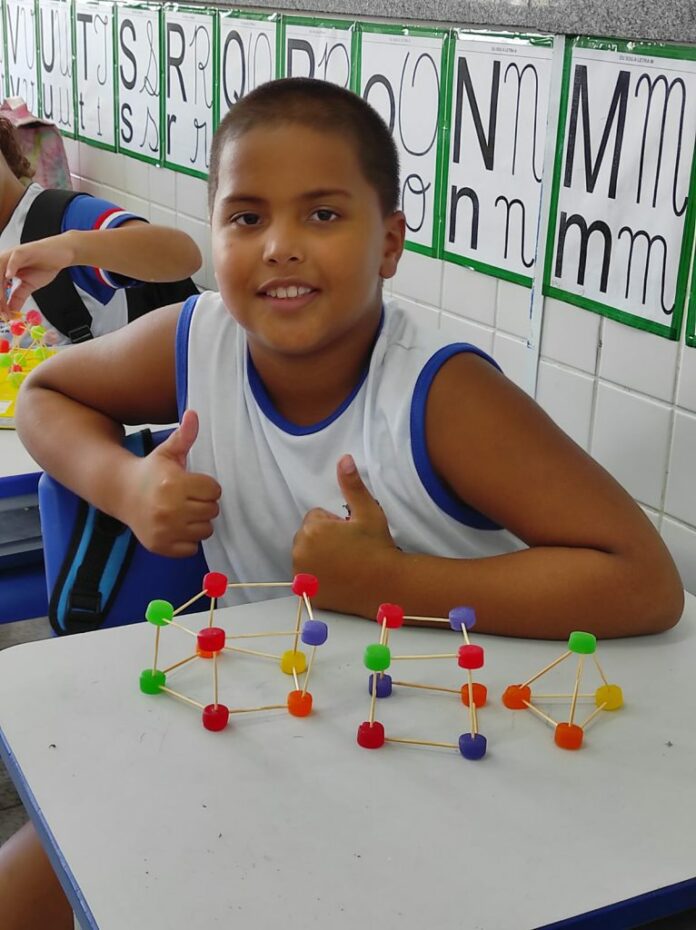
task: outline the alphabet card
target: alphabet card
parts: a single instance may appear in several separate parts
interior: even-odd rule
[[[407,248],[428,255],[436,255],[439,230],[436,218],[441,216],[440,201],[443,134],[439,130],[445,116],[446,54],[447,33],[443,31],[384,25],[360,24],[360,48],[358,84],[360,95],[377,110],[390,128],[398,149],[401,167],[399,208],[405,212],[407,228]]]
[[[357,36],[354,23],[346,21],[283,16],[280,25],[281,31],[279,76],[292,77],[309,77],[331,82],[345,88],[352,88],[354,46]]]
[[[276,78],[276,52],[278,16],[272,15],[230,13],[220,13],[219,22],[219,41],[220,45],[218,83],[219,89],[218,98],[219,108],[217,116],[219,121],[232,106],[247,93],[266,82]]]
[[[541,195],[544,152],[546,136],[553,49],[551,36],[475,35],[458,32],[452,55],[452,81],[448,160],[445,197],[445,220],[443,256],[446,260],[530,287],[532,283]]]
[[[41,86],[41,116],[45,119],[54,121],[64,135],[74,136],[76,129],[74,102],[74,71],[73,67],[74,55],[72,21],[70,0],[43,0],[38,6],[39,42]]]
[[[5,16],[6,66],[9,96],[18,96],[23,98],[31,114],[38,114],[40,105],[36,32],[35,23],[35,9],[33,0],[10,0],[4,7]]]
[[[544,280],[544,293],[639,328],[673,339],[679,338],[684,308],[693,229],[693,211],[686,208],[696,186],[693,164],[696,133],[696,48],[575,38],[567,42],[549,232]]]
[[[7,96],[6,72],[5,61],[5,16],[2,8],[0,8],[0,92],[3,96]]]
[[[692,267],[691,276],[691,289],[686,334],[686,344],[692,347],[696,347],[696,275]]]
[[[206,178],[209,165],[209,152],[213,131],[215,74],[214,43],[215,11],[172,6],[164,9],[164,78],[165,106],[164,161],[166,167],[201,178]]]
[[[138,5],[118,4],[116,28],[118,50],[119,150],[144,161],[156,164],[160,163],[161,147],[161,106],[163,99],[161,92],[161,30],[162,18],[161,7],[142,4]]]
[[[75,0],[75,52],[77,83],[76,98],[77,133],[81,140],[102,148],[114,150],[116,142],[116,99],[114,75],[114,42],[113,38],[114,20],[113,4],[98,0]]]

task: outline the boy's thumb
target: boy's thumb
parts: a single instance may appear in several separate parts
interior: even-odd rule
[[[377,512],[382,516],[381,508],[364,483],[357,468],[352,455],[346,454],[339,459],[337,470],[338,483],[347,505],[352,519],[366,518]]]
[[[192,410],[186,410],[179,425],[159,448],[162,453],[176,460],[184,469],[186,466],[186,458],[197,437],[199,429],[199,423],[197,413]]]

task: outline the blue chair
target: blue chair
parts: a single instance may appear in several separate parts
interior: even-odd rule
[[[44,573],[43,549],[38,507],[38,485],[40,476],[39,472],[0,478],[0,624],[46,616],[48,605]]]
[[[208,571],[202,548],[193,557],[176,559],[155,555],[144,548],[127,528],[95,510],[45,473],[39,481],[39,505],[44,547],[46,582],[49,598],[49,617],[54,630],[59,635],[140,622],[150,600],[160,598],[170,601],[176,608],[201,591],[203,575]],[[146,454],[147,449],[137,448],[145,435],[150,439],[149,430],[126,437],[125,445],[140,454]],[[82,527],[94,530],[90,570],[85,570],[85,534]],[[168,436],[170,431],[161,431],[150,437],[156,446]],[[190,610],[202,609],[194,604]]]

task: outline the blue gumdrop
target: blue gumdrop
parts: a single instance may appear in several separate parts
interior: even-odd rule
[[[301,639],[304,644],[311,646],[319,646],[326,642],[328,635],[328,625],[322,621],[316,620],[307,620],[304,624],[301,631]]]
[[[392,677],[386,673],[377,677],[376,698],[385,698],[391,695],[392,691]],[[372,695],[374,675],[370,675],[368,682],[368,690],[370,695]]]
[[[476,620],[476,615],[474,607],[464,606],[459,606],[452,609],[448,616],[450,628],[456,631],[461,631],[463,626],[467,630],[471,629],[475,626]]]
[[[487,742],[486,738],[480,733],[474,734],[466,733],[459,736],[459,748],[463,757],[470,760],[476,760],[480,759],[486,754]]]

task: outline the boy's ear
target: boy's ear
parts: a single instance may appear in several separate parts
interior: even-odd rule
[[[396,211],[384,219],[385,234],[384,239],[384,248],[380,270],[380,275],[384,280],[393,277],[396,273],[399,261],[403,252],[406,228],[405,217],[403,211]]]

